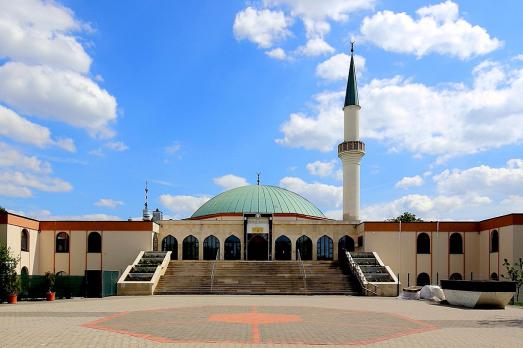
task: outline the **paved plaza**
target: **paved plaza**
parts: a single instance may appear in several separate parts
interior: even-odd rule
[[[523,308],[509,306],[504,310],[474,310],[448,307],[422,301],[408,301],[391,298],[332,296],[152,296],[148,297],[113,297],[101,299],[77,299],[52,302],[23,302],[16,305],[0,305],[0,330],[2,347],[32,347],[36,346],[63,347],[147,347],[151,346],[200,347],[277,347],[327,346],[405,347],[409,346],[436,347],[518,347],[523,341]]]

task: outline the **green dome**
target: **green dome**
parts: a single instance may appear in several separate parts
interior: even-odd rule
[[[226,191],[214,197],[201,206],[191,217],[196,218],[211,215],[217,215],[227,213],[259,213],[263,214],[270,213],[285,213],[296,214],[320,218],[325,218],[322,212],[310,202],[301,196],[288,190],[275,186],[253,185],[248,185]]]

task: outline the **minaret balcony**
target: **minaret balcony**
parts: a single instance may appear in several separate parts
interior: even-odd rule
[[[343,152],[354,151],[361,152],[365,153],[365,143],[364,143],[360,141],[346,141],[344,142],[339,144],[338,147],[338,154],[342,153]]]

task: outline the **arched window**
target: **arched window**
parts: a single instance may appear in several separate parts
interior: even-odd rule
[[[69,251],[69,235],[65,232],[61,232],[57,234],[56,239],[56,253],[68,253]]]
[[[338,242],[338,260],[342,261],[343,260],[345,259],[345,255],[344,257],[346,251],[351,252],[355,250],[354,240],[349,236],[345,235],[346,236],[341,237]]]
[[[183,252],[183,260],[198,260],[199,258],[199,243],[197,238],[191,235],[189,235],[184,239],[182,244]]]
[[[296,259],[298,259],[298,253],[302,260],[312,260],[312,240],[308,237],[304,235],[300,237],[299,237],[296,242]]]
[[[204,239],[203,246],[203,259],[206,260],[216,260],[218,253],[219,255],[220,244],[219,239],[212,235]]]
[[[90,232],[88,236],[88,243],[87,252],[90,253],[101,253],[102,249],[102,238],[99,232]]]
[[[420,273],[417,277],[416,285],[419,286],[429,285],[430,283],[430,276],[426,273]]]
[[[493,280],[497,280],[495,281],[499,280],[499,277],[497,273],[495,272],[494,272],[490,275],[490,279]]]
[[[177,260],[178,258],[178,244],[176,238],[171,235],[169,235],[162,239],[162,251],[171,251],[171,260]]]
[[[239,238],[233,235],[231,235],[225,240],[224,245],[224,259],[227,260],[241,260],[241,242]]]
[[[459,273],[453,273],[449,278],[449,280],[463,280],[462,275]]]
[[[459,233],[454,233],[450,235],[449,242],[449,253],[452,254],[462,254],[463,252],[463,242],[462,235]]]
[[[417,237],[417,254],[430,254],[430,238],[427,233],[420,233]]]
[[[24,228],[21,232],[21,251],[29,251],[29,235],[28,230]]]
[[[24,266],[23,268],[22,266],[21,272],[21,276],[28,276],[29,272],[28,273],[28,268]]]
[[[491,234],[491,242],[490,244],[491,248],[490,252],[492,253],[499,252],[499,234],[497,230],[493,230]]]
[[[317,242],[317,260],[333,260],[333,242],[331,238],[325,235],[321,237],[320,237]]]
[[[291,242],[290,240],[287,236],[283,235],[279,237],[278,237],[275,242],[275,260],[291,260]]]

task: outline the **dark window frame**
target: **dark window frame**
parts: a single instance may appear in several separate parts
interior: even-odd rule
[[[430,237],[426,232],[422,232],[417,235],[416,244],[416,250],[417,254],[431,254],[431,242]]]
[[[463,237],[461,233],[455,232],[449,236],[449,254],[463,254]]]
[[[225,239],[224,244],[224,260],[241,260],[242,255],[241,248],[241,240],[235,235],[231,235]]]
[[[499,233],[496,229],[492,231],[490,237],[490,253],[494,253],[499,252]]]
[[[96,231],[93,231],[88,234],[87,247],[87,253],[101,253],[102,251],[102,237],[100,233]],[[93,239],[97,238],[97,240]]]
[[[176,238],[170,234],[169,234],[162,239],[161,248],[162,251],[171,251],[171,260],[177,260],[178,258],[178,242]]]
[[[316,259],[319,260],[333,260],[334,255],[333,250],[333,242],[332,238],[326,235],[322,235],[317,241],[317,252]]]
[[[56,235],[55,242],[55,252],[58,253],[69,253],[70,249],[69,241],[70,237],[68,233],[66,232],[60,232]]]
[[[182,244],[182,259],[185,260],[199,260],[199,239],[192,235],[188,235],[183,239]]]
[[[204,239],[203,246],[203,259],[206,260],[216,260],[217,255],[219,258],[220,248],[220,243],[219,239],[215,236],[213,235],[209,235]]]
[[[29,234],[28,230],[24,228],[21,232],[21,251],[28,252],[30,251],[30,245]]]

